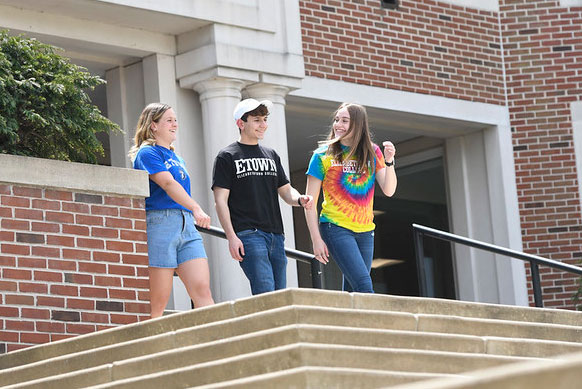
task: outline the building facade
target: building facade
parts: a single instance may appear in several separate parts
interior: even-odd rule
[[[177,149],[186,161],[192,180],[192,194],[218,225],[210,185],[213,160],[219,149],[239,138],[231,112],[241,97],[267,98],[275,102],[265,143],[278,151],[294,186],[303,191],[310,153],[327,133],[333,110],[343,101],[357,102],[367,107],[375,141],[392,140],[398,149],[396,159],[399,187],[395,198],[375,198],[377,231],[373,275],[376,292],[410,295],[419,294],[410,225],[423,224],[479,240],[573,264],[581,259],[580,163],[575,157],[582,155],[582,0],[400,0],[396,8],[388,8],[385,0],[174,0],[162,2],[131,0],[0,0],[0,26],[60,47],[71,60],[108,81],[91,95],[104,114],[124,128],[126,134],[102,138],[108,151],[103,164],[119,167],[131,167],[127,156],[138,115],[149,102],[162,101],[175,107],[180,121]],[[430,290],[433,295],[464,300],[522,305],[532,304],[529,269],[522,262],[468,248],[426,242]],[[204,237],[210,260],[211,286],[216,302],[250,295],[250,287],[237,263],[231,259],[225,241],[218,238]],[[544,302],[547,307],[571,308],[578,278],[541,267]],[[282,203],[287,246],[307,251],[311,249],[302,214]],[[309,286],[309,270],[290,258],[288,286]],[[338,288],[338,270],[329,264],[324,271],[326,288]],[[176,286],[173,307],[188,308],[188,302]]]

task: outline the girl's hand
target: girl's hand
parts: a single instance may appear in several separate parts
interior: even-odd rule
[[[313,243],[313,251],[315,258],[316,259],[320,262],[326,265],[329,261],[329,254],[328,249],[326,245],[322,239],[319,239]]]
[[[199,207],[195,209],[194,208],[193,213],[196,224],[201,227],[208,229],[210,226],[210,217]]]
[[[392,162],[394,158],[396,151],[395,147],[392,142],[388,141],[384,141],[383,143],[384,149],[384,153],[385,161],[388,162]]]
[[[299,203],[304,209],[309,210],[313,207],[313,196],[309,195],[300,195],[299,199]]]

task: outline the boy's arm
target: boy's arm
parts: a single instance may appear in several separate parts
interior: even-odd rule
[[[240,262],[245,254],[244,250],[244,246],[242,242],[238,237],[235,232],[231,221],[230,212],[228,205],[228,201],[230,190],[228,189],[215,186],[213,190],[215,201],[215,206],[220,223],[225,232],[229,245],[229,250],[232,258]]]
[[[301,206],[306,209],[310,209],[313,205],[313,197],[307,194],[306,195],[302,195],[294,188],[288,183],[278,188],[278,193],[281,198],[288,204],[292,206]]]

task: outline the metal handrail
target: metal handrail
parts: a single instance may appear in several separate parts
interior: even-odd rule
[[[322,279],[323,279],[321,266],[320,262],[316,260],[314,255],[302,251],[289,248],[286,247],[285,250],[286,255],[295,259],[303,263],[309,264],[311,267],[311,272],[313,288],[322,289],[323,284]],[[204,228],[196,225],[197,230],[204,233],[217,237],[221,238],[226,239],[226,235],[223,229],[212,226],[208,228]]]
[[[582,268],[572,265],[534,255],[521,252],[495,245],[475,240],[421,225],[413,224],[413,237],[416,250],[416,260],[419,279],[420,292],[421,296],[426,297],[427,293],[427,283],[424,262],[423,234],[424,235],[446,241],[458,243],[499,254],[529,262],[531,267],[535,306],[538,307],[543,307],[543,301],[541,287],[539,270],[538,266],[542,265],[562,270],[580,275],[582,275]]]

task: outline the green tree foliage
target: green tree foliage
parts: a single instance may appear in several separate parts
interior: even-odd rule
[[[120,131],[117,125],[101,115],[99,109],[92,104],[86,92],[106,82],[100,78],[92,75],[83,68],[70,63],[69,60],[57,54],[55,47],[21,36],[11,36],[5,31],[0,31],[0,153],[20,155],[89,163],[96,163],[98,155],[103,155],[103,147],[94,134],[99,132]]]

